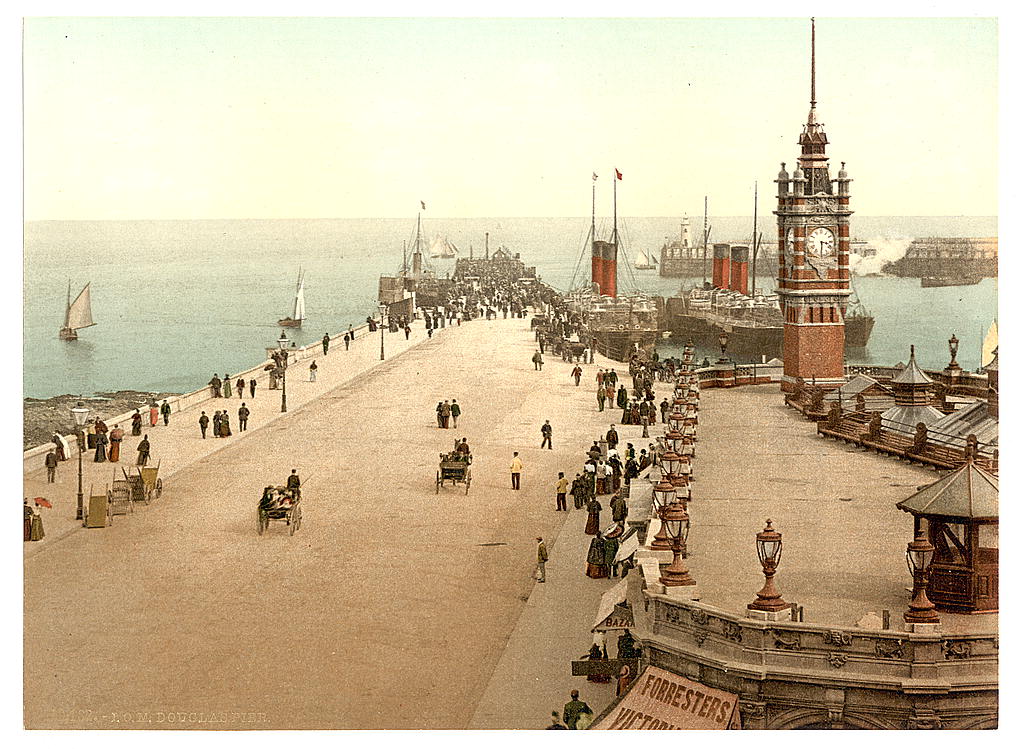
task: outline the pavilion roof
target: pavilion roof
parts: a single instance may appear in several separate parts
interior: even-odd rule
[[[998,519],[998,478],[969,461],[960,468],[939,479],[896,505],[899,509],[919,515],[942,516],[975,519]]]

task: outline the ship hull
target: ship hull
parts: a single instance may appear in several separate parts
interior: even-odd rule
[[[590,335],[595,341],[595,347],[598,353],[616,361],[627,362],[637,348],[644,351],[653,352],[657,336],[657,330],[652,329],[630,330],[610,330],[596,329],[590,331]]]
[[[930,288],[959,286],[976,285],[982,280],[982,276],[969,276],[961,275],[958,277],[947,277],[925,276],[921,277],[920,286],[923,288]]]
[[[78,339],[78,335],[73,329],[67,328],[61,328],[59,332],[59,339],[67,341],[76,340]]]
[[[729,333],[728,352],[734,356],[752,360],[778,358],[783,356],[783,328],[779,326],[750,326],[737,321],[733,322],[714,320],[698,315],[677,313],[668,315],[663,328],[670,331],[675,342],[691,340],[702,349],[713,349],[719,346],[719,335],[723,332]],[[845,330],[845,350],[862,349],[867,345],[874,325],[874,317],[851,316],[847,319]]]
[[[277,321],[277,325],[281,327],[297,328],[301,328],[302,324],[302,320],[297,320],[290,318],[285,318]]]

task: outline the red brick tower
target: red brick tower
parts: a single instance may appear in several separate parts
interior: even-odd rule
[[[835,180],[830,177],[826,152],[827,138],[823,124],[817,121],[815,94],[815,51],[814,22],[812,18],[811,73],[811,107],[799,141],[802,150],[792,179],[783,166],[778,176],[778,207],[776,211],[778,230],[778,293],[784,321],[783,336],[784,370],[782,388],[788,392],[794,391],[797,378],[825,387],[837,387],[844,382],[845,311],[850,290],[849,259],[850,181],[843,165]]]

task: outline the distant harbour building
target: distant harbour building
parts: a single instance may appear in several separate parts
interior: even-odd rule
[[[996,277],[998,264],[998,238],[958,238],[929,237],[913,239],[903,258],[885,264],[882,269],[883,273],[904,277]]]

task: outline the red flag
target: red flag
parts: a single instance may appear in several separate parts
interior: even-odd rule
[[[423,201],[421,201],[421,206],[422,210],[424,210],[426,209],[425,202]]]
[[[621,181],[623,177],[621,172],[616,168],[615,170],[616,178]]]
[[[52,504],[49,501],[42,497],[35,497],[33,500],[35,505],[53,509],[52,508]]]
[[[593,181],[596,181],[598,178],[598,176],[596,172],[594,172],[592,176]]]

